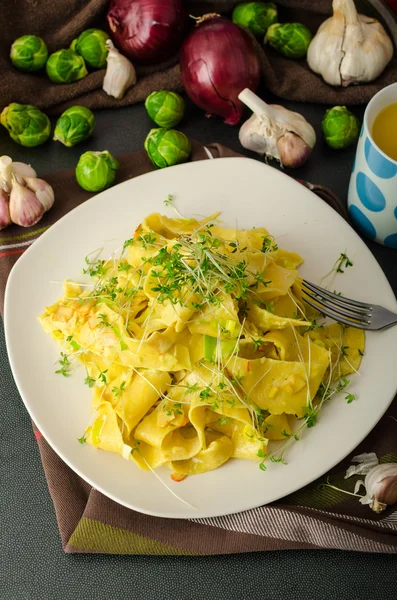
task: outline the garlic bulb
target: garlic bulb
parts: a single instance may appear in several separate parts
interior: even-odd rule
[[[10,195],[10,204],[9,204],[11,220],[14,223],[24,227],[30,227],[40,220],[44,213],[44,208],[36,196],[32,191],[20,184],[14,178]]]
[[[0,189],[0,230],[6,227],[11,224],[11,219],[9,207],[9,199],[7,194],[4,190]]]
[[[53,206],[54,202],[54,192],[52,187],[48,183],[41,179],[34,177],[24,177],[24,180],[28,189],[34,192],[37,198],[44,208],[44,212],[46,212]]]
[[[309,158],[316,141],[316,137],[314,129],[300,114],[290,111],[279,105],[268,105],[246,87],[239,95],[239,99],[255,113],[241,127],[239,133],[239,141],[245,148],[278,160],[282,166],[293,167],[299,167]]]
[[[30,165],[20,162],[13,162],[10,157],[5,155],[0,157],[0,189],[3,189],[7,193],[11,193],[12,183],[12,176],[14,175],[18,182],[23,184],[22,177],[36,177],[36,172]]]
[[[358,14],[353,0],[333,0],[333,16],[328,19],[320,26],[309,47],[307,54],[307,61],[310,68],[316,73],[320,74],[327,83],[331,85],[345,87],[351,84],[371,81],[378,77],[391,59],[393,54],[393,43],[381,24],[375,19]]]
[[[364,485],[366,489],[366,496],[360,499],[361,504],[369,504],[371,509],[375,512],[379,513],[386,509],[390,505],[394,504],[397,500],[397,463],[385,463],[376,466],[367,474],[364,481],[357,482],[355,492],[359,489],[360,485]]]
[[[103,89],[107,94],[119,99],[123,97],[127,89],[136,83],[136,74],[135,69],[131,62],[115,48],[111,40],[106,40],[106,46],[109,50],[107,58],[107,68],[103,83]]]

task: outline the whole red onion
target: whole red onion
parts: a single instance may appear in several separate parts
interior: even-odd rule
[[[107,16],[113,42],[120,51],[134,61],[146,63],[162,61],[168,58],[177,50],[185,28],[187,16],[183,4],[183,0],[111,0]]]
[[[182,81],[186,91],[194,103],[211,114],[215,114],[223,117],[226,124],[235,125],[240,121],[244,106],[238,98],[238,94],[246,87],[255,92],[259,84],[261,67],[259,57],[253,41],[245,31],[227,19],[216,15],[205,15],[186,39],[181,47],[180,56],[180,65]]]

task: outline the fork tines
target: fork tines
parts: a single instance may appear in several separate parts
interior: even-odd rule
[[[339,322],[358,328],[366,329],[371,324],[371,317],[373,309],[372,305],[343,297],[322,288],[305,280],[302,280],[302,291],[305,295],[303,298],[305,302],[325,315]]]

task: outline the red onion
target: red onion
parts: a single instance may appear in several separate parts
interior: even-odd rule
[[[186,22],[186,15],[182,0],[111,0],[107,16],[113,41],[117,48],[130,59],[148,63],[167,59],[176,51],[182,38]]]
[[[245,31],[227,19],[216,15],[205,15],[186,39],[181,47],[180,58],[180,65],[182,81],[186,91],[194,103],[211,114],[215,114],[223,117],[226,124],[235,125],[240,121],[244,106],[238,98],[238,94],[246,87],[255,92],[259,84],[261,67],[259,57],[253,41]]]

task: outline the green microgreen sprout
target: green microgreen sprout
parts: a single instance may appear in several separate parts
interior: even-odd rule
[[[112,393],[117,397],[121,396],[124,393],[125,389],[126,383],[124,380],[120,385],[119,387],[115,386],[112,389]]]
[[[58,361],[60,368],[55,371],[56,374],[61,374],[65,377],[69,376],[71,371],[72,366],[70,362],[69,357],[66,353],[62,352],[60,353],[61,357]]]

